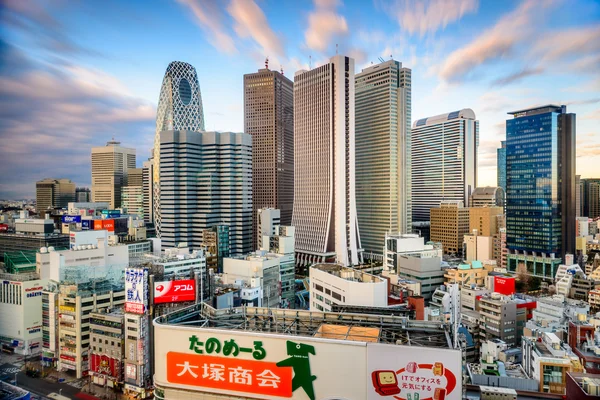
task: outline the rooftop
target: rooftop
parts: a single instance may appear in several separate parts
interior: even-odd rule
[[[315,264],[310,268],[325,272],[345,280],[362,283],[375,283],[386,282],[386,280],[378,276],[373,275],[365,272],[360,271],[350,267],[346,267],[340,264]]]
[[[155,319],[155,324],[182,325],[188,327],[223,329],[249,331],[309,337],[326,337],[330,334],[342,335],[349,340],[445,348],[452,348],[449,324],[431,321],[419,321],[396,315],[326,312],[270,308],[242,307],[226,309],[215,309],[207,304],[196,304]]]
[[[506,114],[512,115],[516,118],[518,117],[532,115],[549,112],[562,112],[562,107],[557,105],[551,104],[541,106],[525,109],[509,112]]]

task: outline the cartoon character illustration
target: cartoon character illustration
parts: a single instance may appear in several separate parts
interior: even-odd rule
[[[437,362],[434,364],[433,371],[434,376],[443,376],[444,374],[444,367],[443,363],[439,362]]]
[[[433,399],[436,400],[445,400],[446,393],[446,389],[444,388],[436,388],[434,394]]]
[[[315,400],[315,396],[313,382],[318,377],[311,375],[309,354],[315,355],[315,351],[314,346],[287,341],[287,353],[290,357],[275,364],[280,367],[292,367],[294,375],[292,381],[292,391],[294,391],[300,387],[303,389],[310,400]]]
[[[399,394],[401,390],[400,390],[395,372],[392,370],[379,370],[372,372],[372,379],[373,385],[377,393],[383,396],[387,396]]]
[[[418,367],[417,363],[415,362],[409,362],[406,367],[406,371],[410,373],[414,373],[417,371]]]

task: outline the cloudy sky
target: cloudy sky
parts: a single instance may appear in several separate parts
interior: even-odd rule
[[[263,67],[267,55],[272,69],[282,69],[290,77],[296,70],[319,65],[338,50],[356,59],[357,72],[380,58],[398,60],[413,70],[413,120],[465,108],[472,108],[480,121],[479,186],[496,184],[496,149],[505,135],[506,112],[545,103],[568,104],[568,111],[577,113],[577,173],[585,177],[600,176],[600,2],[596,0],[313,0],[176,0],[134,1],[0,0],[0,198],[34,197],[36,180],[47,177],[69,178],[82,187],[90,184],[90,147],[102,145],[113,137],[125,146],[137,148],[138,165],[149,156],[154,134],[156,104],[163,75],[170,60],[187,61],[197,68],[204,104],[206,129],[239,131],[243,129],[242,76]]]

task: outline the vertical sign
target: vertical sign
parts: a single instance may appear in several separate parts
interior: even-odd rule
[[[144,314],[147,308],[148,300],[148,270],[145,268],[126,268],[125,273],[125,286],[126,294],[125,311],[127,312],[139,314]]]

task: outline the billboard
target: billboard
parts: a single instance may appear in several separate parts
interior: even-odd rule
[[[504,295],[510,295],[516,293],[515,284],[515,277],[509,277],[501,276],[503,277],[494,276],[494,292],[500,293]]]
[[[106,219],[102,220],[94,220],[94,230],[106,230],[112,232],[114,232],[114,220],[110,219]]]
[[[121,216],[121,212],[118,210],[102,210],[102,215],[105,217],[112,218],[116,218]]]
[[[392,400],[459,400],[462,396],[461,352],[456,350],[337,340],[309,337],[228,330],[166,326],[155,322],[155,384],[164,387],[178,388],[201,392],[261,399],[285,399]]]
[[[75,223],[81,223],[81,216],[79,215],[63,215],[62,218],[62,223],[66,224]]]
[[[147,311],[148,297],[148,268],[125,268],[125,288],[126,294],[125,311],[132,313],[143,314]]]
[[[93,221],[93,220],[86,219],[81,221],[81,226],[82,230],[88,230],[92,229]]]
[[[9,225],[7,224],[0,224],[0,232],[4,232],[8,231],[9,227]]]
[[[118,373],[120,360],[106,356],[107,355],[92,354],[90,357],[90,370],[97,374],[101,374],[113,377],[118,377]]]
[[[154,304],[193,301],[196,299],[196,280],[178,280],[176,281],[170,281],[154,282]]]

